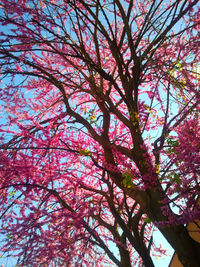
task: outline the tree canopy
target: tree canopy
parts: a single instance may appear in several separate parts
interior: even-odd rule
[[[200,244],[191,238],[186,228],[187,223],[200,219],[200,209],[196,202],[199,196],[200,153],[199,92],[199,8],[197,0],[153,0],[145,1],[115,0],[111,1],[99,0],[0,0],[0,57],[1,79],[0,100],[1,108],[0,141],[0,189],[1,225],[0,232],[2,257],[16,256],[18,266],[154,266],[153,256],[166,254],[165,248],[153,239],[153,231],[159,230],[175,250],[183,266],[199,267],[200,258]]]

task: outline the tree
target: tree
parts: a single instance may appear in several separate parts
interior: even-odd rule
[[[186,224],[200,217],[200,210],[196,203],[199,196],[199,138],[198,105],[200,96],[198,91],[199,81],[198,68],[199,56],[198,51],[199,9],[197,0],[184,1],[151,1],[56,0],[0,0],[1,41],[0,52],[1,76],[2,80],[1,99],[2,109],[0,169],[1,209],[1,223],[2,251],[9,255],[17,255],[20,266],[104,266],[109,263],[115,266],[153,266],[152,255],[165,253],[165,249],[155,245],[152,234],[157,227],[174,249],[183,265],[197,267],[200,261],[200,245],[191,238],[186,228]],[[114,243],[116,248],[112,249]]]

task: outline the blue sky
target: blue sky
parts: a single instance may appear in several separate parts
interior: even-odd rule
[[[166,248],[167,250],[167,254],[173,254],[173,249],[171,247],[162,235],[158,232],[157,231],[154,235],[154,241],[162,244],[163,248]],[[156,258],[154,257],[153,259],[156,267],[167,267],[171,259],[171,256],[162,256],[164,257]],[[15,266],[15,259],[11,257],[7,260],[0,258],[0,264],[3,263],[8,267],[12,267]],[[0,119],[2,120],[1,117]]]

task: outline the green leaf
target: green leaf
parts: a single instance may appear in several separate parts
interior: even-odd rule
[[[181,180],[180,175],[173,172],[167,177],[169,178],[170,182],[180,184],[181,182]]]
[[[174,175],[174,179],[177,184],[180,184],[181,182],[180,176],[179,175],[175,173]]]
[[[122,176],[124,179],[122,180],[122,184],[125,186],[123,187],[132,188],[134,187],[134,185],[132,181],[133,175],[129,172],[127,171],[123,173]]]
[[[78,152],[82,155],[89,156],[91,156],[91,152],[89,150],[85,149],[86,150],[81,150]]]
[[[147,218],[143,218],[143,221],[147,223],[151,223],[152,222],[151,219]]]
[[[174,148],[178,146],[179,144],[178,140],[174,140],[174,139],[170,137],[171,138],[168,138],[167,142],[168,146],[170,146],[170,148],[168,148],[166,152],[169,154],[171,154],[175,152]]]
[[[167,143],[168,145],[173,147],[177,147],[179,144],[178,140],[174,140],[174,139],[170,137],[169,139],[168,137]]]

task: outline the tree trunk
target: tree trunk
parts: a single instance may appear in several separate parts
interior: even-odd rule
[[[137,239],[135,235],[136,240],[135,245],[135,247],[136,249],[142,259],[143,263],[145,267],[155,267],[154,262],[153,264],[152,257],[150,255],[148,250],[143,241],[143,239],[142,241],[138,235],[138,237]]]
[[[174,226],[172,225],[168,227],[158,227],[160,231],[164,236],[175,251],[180,261],[184,267],[199,267],[200,265],[200,244],[191,238],[188,231],[187,230],[186,226],[182,225],[176,225]],[[162,214],[160,202],[160,193],[158,192],[151,192],[150,211],[148,215],[152,220],[153,221],[164,221],[168,219]]]
[[[140,256],[141,256],[143,263],[145,267],[155,267],[155,266],[150,255],[146,251],[146,247],[139,248],[137,247],[138,248],[137,251],[138,251]],[[130,267],[132,266],[130,260],[130,256],[128,251],[120,247],[119,247],[121,262],[120,260],[121,264],[120,267]]]
[[[120,261],[121,263],[120,267],[126,267],[131,266],[130,257],[129,252],[120,246],[118,246],[120,254],[120,259],[121,257]]]
[[[155,266],[150,255],[146,253],[143,254],[142,252],[140,255],[142,259],[143,263],[145,267],[155,267]]]
[[[177,254],[180,261],[183,265],[185,267],[199,267],[200,265],[200,244],[192,239],[189,234],[187,230],[183,225],[178,225],[180,226],[173,226],[159,229],[174,249]]]

